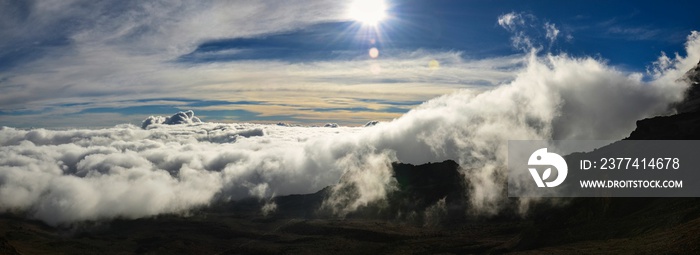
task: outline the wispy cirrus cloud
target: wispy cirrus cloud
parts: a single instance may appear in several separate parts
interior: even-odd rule
[[[650,23],[644,23],[634,22],[639,18],[640,12],[633,12],[626,15],[615,17],[594,23],[590,26],[598,31],[596,36],[600,36],[608,38],[621,39],[629,41],[665,41],[677,43],[682,42],[685,38],[687,34],[687,31],[676,29],[662,28],[656,24]]]
[[[607,33],[612,36],[619,36],[625,39],[634,41],[645,40],[652,40],[659,39],[663,36],[661,29],[657,29],[646,27],[626,27],[618,25],[607,28]]]
[[[102,52],[99,57],[88,54],[82,57],[61,56],[36,62],[12,73],[3,83],[6,93],[0,95],[2,109],[7,112],[26,111],[44,111],[43,114],[78,113],[89,108],[125,107],[147,105],[143,102],[129,102],[136,100],[170,97],[209,100],[265,102],[264,104],[208,105],[205,110],[231,110],[238,109],[257,112],[262,116],[271,115],[297,117],[298,122],[306,118],[314,122],[333,116],[332,112],[306,111],[302,109],[318,107],[373,107],[361,101],[351,101],[346,105],[332,105],[332,101],[338,98],[355,98],[382,99],[386,101],[423,101],[435,96],[466,88],[484,89],[504,82],[513,78],[513,71],[521,67],[524,60],[520,55],[487,59],[469,59],[460,52],[440,52],[419,50],[377,60],[367,59],[334,60],[292,63],[282,60],[254,60],[192,64],[162,62],[147,56],[125,56],[115,53],[108,57]],[[359,124],[375,118],[388,119],[398,117],[398,113],[381,114],[366,112],[367,118],[356,119],[364,113],[360,110],[353,119]],[[175,103],[162,102],[164,106],[179,107],[192,107]],[[441,64],[438,68],[428,66],[432,60]],[[3,116],[10,123],[18,116]],[[144,116],[131,116],[133,123]],[[243,117],[242,121],[255,120]],[[384,103],[382,107],[393,107]]]
[[[541,21],[533,14],[525,12],[510,12],[499,16],[497,20],[497,24],[511,33],[511,38],[512,46],[518,49],[526,52],[535,49],[541,50],[545,47],[551,49],[555,42],[560,36],[560,34],[565,37],[568,42],[574,37],[568,32],[560,30],[555,23],[548,21]]]
[[[56,3],[41,1],[13,2],[3,9],[3,28],[0,32],[0,62],[8,63],[0,75],[0,115],[5,125],[18,126],[35,125],[54,115],[78,116],[89,113],[89,109],[115,109],[114,113],[125,115],[120,109],[148,105],[137,100],[169,97],[208,100],[265,102],[262,104],[239,104],[199,106],[200,110],[229,111],[233,119],[243,121],[252,120],[265,121],[267,116],[290,117],[285,121],[314,122],[335,116],[352,116],[351,120],[360,124],[374,118],[389,119],[399,116],[397,112],[360,111],[359,109],[395,109],[395,105],[383,104],[368,105],[359,101],[350,100],[344,105],[331,105],[337,98],[380,99],[389,102],[420,101],[461,88],[477,88],[497,85],[513,78],[512,71],[523,65],[522,55],[485,59],[473,59],[458,51],[410,50],[383,51],[380,59],[368,59],[365,48],[357,49],[359,57],[332,59],[306,59],[302,61],[290,61],[282,56],[278,58],[240,60],[228,58],[241,54],[262,54],[260,49],[228,49],[212,52],[197,52],[197,48],[207,42],[224,39],[251,38],[299,30],[314,24],[347,20],[344,4],[333,1],[203,1],[199,2],[77,1]],[[180,109],[187,105],[156,101],[150,103],[158,112],[158,106]],[[314,107],[322,108],[355,109],[359,111],[331,112],[306,110]],[[144,116],[140,114],[115,118],[133,123]],[[206,60],[194,62],[181,61],[184,55]],[[111,125],[116,123],[95,123],[84,117],[85,125]],[[29,51],[37,54],[17,57],[16,51]],[[244,116],[235,116],[244,111],[251,113]],[[435,60],[440,66],[428,66]],[[63,126],[77,122],[66,122]]]

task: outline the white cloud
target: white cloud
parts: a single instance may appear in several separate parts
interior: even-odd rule
[[[505,179],[506,145],[508,140],[588,139],[622,139],[634,129],[636,120],[656,115],[670,113],[669,104],[680,100],[687,84],[677,80],[700,59],[700,46],[698,33],[694,32],[688,38],[686,58],[678,56],[676,61],[664,65],[649,82],[642,81],[642,74],[630,74],[619,71],[594,58],[573,58],[566,55],[538,57],[531,55],[526,69],[518,73],[517,78],[510,83],[477,95],[461,92],[443,96],[427,102],[393,122],[378,126],[382,131],[367,138],[379,149],[393,148],[399,162],[420,163],[452,159],[458,160],[471,184],[471,200],[476,210],[486,213],[496,212],[503,203],[503,186]]]
[[[511,12],[498,17],[498,24],[509,32],[511,33],[512,46],[525,52],[533,50],[540,50],[546,47],[546,48],[551,49],[555,42],[562,32],[557,26],[557,25],[551,22],[542,22],[535,16],[529,13],[521,13]],[[566,33],[564,35],[568,42],[574,38],[571,34]]]
[[[523,25],[524,21],[521,13],[510,12],[502,15],[498,17],[498,24],[504,28],[511,31],[515,30],[517,26]]]
[[[552,23],[547,22],[544,24],[546,32],[546,37],[550,42],[550,44],[554,42],[557,38],[560,32],[560,30],[556,28],[556,25]]]
[[[532,14],[511,12],[511,13],[504,14],[498,17],[498,24],[502,27],[508,31],[512,33],[511,40],[513,47],[522,50],[526,52],[538,47],[533,40],[532,36],[528,35],[530,28],[531,23],[535,22],[535,18]]]
[[[687,43],[687,57],[678,57],[658,70],[652,81],[644,82],[639,74],[626,74],[593,58],[574,58],[564,55],[529,56],[526,67],[509,83],[478,94],[465,90],[442,96],[428,101],[392,122],[382,122],[372,127],[292,127],[273,125],[197,123],[178,125],[156,125],[146,130],[130,125],[94,130],[81,129],[60,131],[43,129],[23,130],[3,127],[0,134],[0,210],[21,210],[50,224],[60,224],[83,220],[111,219],[115,217],[136,218],[165,213],[177,213],[218,201],[253,196],[264,198],[268,196],[316,192],[327,185],[339,183],[324,203],[341,215],[384,197],[396,187],[390,173],[390,162],[397,161],[418,164],[454,159],[458,161],[471,187],[469,192],[474,212],[490,214],[499,211],[504,197],[506,151],[507,141],[513,139],[621,139],[634,129],[635,120],[654,115],[668,113],[670,103],[679,100],[687,84],[677,82],[677,77],[693,66],[700,55],[700,40],[694,32]],[[267,205],[261,212],[273,211],[274,205]],[[210,137],[237,137],[230,140]],[[257,135],[240,135],[249,132]]]
[[[135,218],[164,213],[178,213],[200,206],[205,206],[214,200],[238,199],[247,196],[266,197],[276,192],[282,194],[314,192],[338,180],[342,169],[333,166],[334,156],[325,153],[332,152],[342,156],[338,148],[328,148],[333,137],[355,133],[364,128],[313,128],[269,126],[250,124],[201,124],[161,125],[146,130],[129,125],[97,130],[73,130],[57,131],[38,129],[27,131],[4,127],[0,132],[1,151],[0,162],[0,210],[26,210],[32,216],[53,224],[68,223],[79,220],[94,220],[118,217]],[[210,142],[212,136],[236,136],[235,142]],[[239,134],[264,129],[266,134],[246,137]]]
[[[661,56],[648,68],[647,73],[652,76],[656,80],[666,82],[670,82],[681,77],[689,70],[698,64],[698,59],[700,59],[700,33],[696,31],[692,31],[690,35],[687,36],[685,45],[686,53],[685,58],[678,53],[675,53],[673,58],[668,57],[665,53],[662,52]]]

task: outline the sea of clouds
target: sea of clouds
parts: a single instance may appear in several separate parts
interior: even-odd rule
[[[622,139],[634,129],[635,121],[646,117],[673,113],[669,105],[680,100],[688,84],[679,79],[700,60],[700,34],[694,32],[688,37],[685,55],[661,56],[646,74],[623,72],[597,58],[547,54],[528,42],[525,68],[518,70],[514,80],[484,92],[464,90],[429,100],[395,120],[365,127],[308,127],[238,123],[226,124],[194,121],[194,114],[182,113],[176,126],[164,117],[154,117],[142,126],[119,125],[112,128],[59,130],[39,129],[24,130],[7,127],[0,128],[0,211],[20,212],[53,225],[69,224],[77,221],[145,217],[166,213],[180,213],[221,201],[228,201],[252,196],[262,198],[278,195],[311,193],[336,183],[324,205],[341,215],[383,198],[395,188],[391,173],[391,162],[397,161],[416,164],[454,159],[458,162],[470,189],[468,193],[473,212],[486,215],[498,212],[503,206],[508,140],[589,139]],[[518,24],[518,14],[506,14],[499,19],[499,24],[510,29]],[[521,45],[526,38],[515,32],[514,43]],[[546,32],[556,37],[552,23]]]

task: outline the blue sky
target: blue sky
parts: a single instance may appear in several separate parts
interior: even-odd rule
[[[449,1],[385,0],[386,17],[375,25],[364,24],[348,12],[354,1],[212,1],[180,3],[149,1],[7,1],[0,3],[0,125],[19,127],[78,127],[111,126],[122,123],[137,123],[149,115],[169,115],[181,110],[193,109],[205,121],[238,122],[287,122],[305,124],[339,123],[349,125],[359,125],[371,120],[388,120],[397,117],[424,101],[460,89],[483,91],[511,80],[523,63],[523,55],[534,47],[541,54],[567,54],[578,57],[593,56],[624,72],[644,72],[664,51],[668,56],[682,51],[687,37],[700,23],[696,10],[700,5],[695,1]],[[375,59],[367,53],[375,47],[379,55]],[[524,37],[530,44],[515,44]],[[506,17],[516,17],[507,24]]]

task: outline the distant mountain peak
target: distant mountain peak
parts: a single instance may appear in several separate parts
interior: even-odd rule
[[[150,125],[157,124],[171,125],[200,123],[202,122],[198,117],[194,116],[194,113],[191,109],[186,111],[182,111],[175,114],[169,117],[157,116],[150,116],[142,122],[142,128],[147,129]]]

